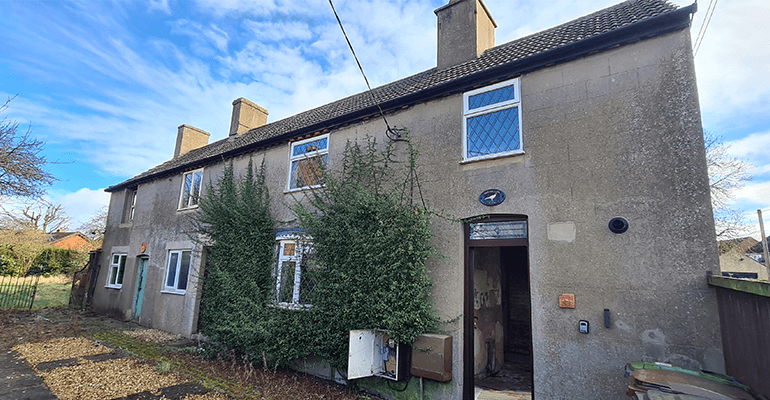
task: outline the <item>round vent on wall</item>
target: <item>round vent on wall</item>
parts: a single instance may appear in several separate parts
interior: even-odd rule
[[[628,221],[624,218],[620,217],[617,217],[610,220],[609,225],[609,229],[614,233],[618,234],[623,233],[627,231],[629,227]]]

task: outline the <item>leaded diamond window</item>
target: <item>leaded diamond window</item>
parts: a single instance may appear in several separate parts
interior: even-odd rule
[[[518,78],[469,92],[464,95],[464,160],[490,158],[504,155],[522,153],[520,92]]]
[[[502,102],[516,99],[516,93],[514,85],[510,85],[501,88],[492,90],[475,95],[469,96],[468,101],[468,109],[473,110],[482,107]]]
[[[323,136],[293,143],[291,147],[289,184],[289,190],[294,190],[317,187],[321,185],[321,174],[323,166],[328,160],[328,135]]]

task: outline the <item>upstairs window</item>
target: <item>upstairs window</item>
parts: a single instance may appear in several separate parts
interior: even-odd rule
[[[463,131],[464,137],[463,146],[464,150],[463,159],[468,160],[491,158],[508,155],[522,153],[521,116],[519,78],[464,93],[463,97],[464,113],[464,122]]]
[[[130,188],[125,191],[124,195],[124,199],[122,216],[121,223],[131,223],[134,219],[136,203],[137,199],[137,188]]]
[[[134,191],[131,191],[129,203],[129,207],[127,215],[127,220],[130,221],[128,222],[133,221],[135,215],[135,211],[137,196],[137,190],[132,190]]]
[[[306,242],[302,246],[295,240],[280,240],[277,247],[278,253],[278,261],[274,273],[276,277],[276,304],[290,308],[293,307],[310,307],[310,295],[314,286],[308,272],[309,256],[311,248]]]
[[[113,254],[111,262],[109,269],[108,280],[106,287],[118,289],[122,287],[123,278],[124,274],[127,255],[125,254]]]
[[[164,284],[164,291],[168,292],[183,293],[186,291],[191,261],[191,250],[175,250],[169,252],[168,262]]]
[[[181,193],[180,198],[179,209],[183,209],[197,207],[201,193],[203,168],[197,170],[186,172],[183,176]]]
[[[297,190],[317,187],[321,186],[321,170],[328,160],[328,148],[329,134],[291,143],[289,187],[289,190]]]

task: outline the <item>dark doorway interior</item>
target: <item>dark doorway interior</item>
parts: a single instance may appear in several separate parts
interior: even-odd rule
[[[523,392],[532,392],[533,373],[532,366],[531,295],[529,277],[528,248],[524,246],[506,246],[499,248],[499,264],[501,281],[502,319],[501,324],[504,330],[504,350],[503,365],[498,367],[495,371],[482,379],[476,380],[475,385],[483,388],[502,391]]]

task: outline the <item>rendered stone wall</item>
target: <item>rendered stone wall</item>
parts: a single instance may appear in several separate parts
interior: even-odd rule
[[[411,106],[387,117],[392,124],[409,128],[414,143],[421,152],[422,192],[428,202],[458,219],[483,215],[514,214],[528,216],[535,398],[539,399],[576,398],[625,399],[623,364],[636,360],[663,361],[717,371],[724,369],[715,295],[705,282],[706,271],[719,271],[693,66],[688,31],[680,31],[521,75],[523,155],[462,164],[462,93]],[[197,308],[193,277],[186,296],[160,293],[169,243],[189,240],[186,234],[197,211],[177,211],[181,174],[140,185],[136,217],[132,224],[119,224],[125,193],[114,193],[94,305],[102,312],[130,316],[137,255],[145,240],[150,261],[141,324],[187,335],[193,331]],[[435,218],[433,244],[441,255],[430,260],[429,272],[434,284],[432,301],[441,320],[450,321],[441,328],[453,336],[453,388],[436,395],[443,400],[460,398],[463,382],[463,339],[464,248],[462,223]],[[293,219],[288,205],[303,200],[304,192],[288,192],[289,143],[232,160],[237,174],[244,172],[250,156],[258,166],[264,160],[275,219],[287,221]],[[384,142],[385,125],[379,118],[332,130],[328,149],[331,169],[339,160],[346,142],[372,136]],[[129,256],[123,289],[119,291],[103,287],[112,246],[129,246]],[[490,208],[478,202],[479,193],[491,188],[502,189],[508,197],[504,203]],[[616,215],[626,218],[631,226],[625,234],[613,234],[606,225]],[[577,308],[559,309],[558,298],[561,293],[575,293]],[[216,179],[225,164],[220,163],[204,169],[204,185]],[[578,334],[578,320],[591,322],[590,334]],[[611,327],[603,327],[603,309],[610,309]]]

